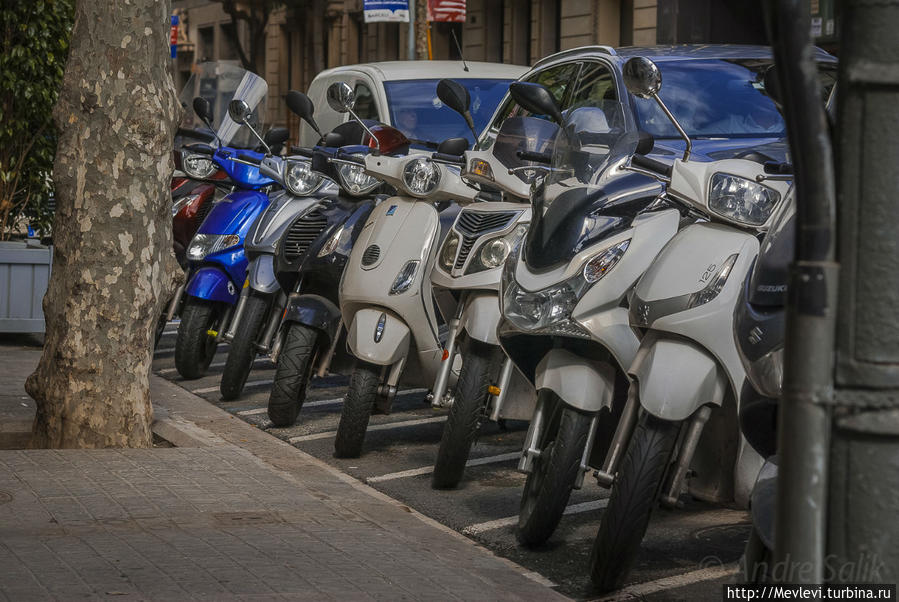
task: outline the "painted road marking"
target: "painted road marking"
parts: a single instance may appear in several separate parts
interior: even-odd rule
[[[429,474],[433,472],[435,466],[431,465],[423,467],[372,477],[365,480],[369,483],[374,483],[421,475]],[[522,452],[512,452],[494,456],[478,458],[467,461],[465,467],[475,466],[508,461],[520,458]]]
[[[177,373],[177,369],[173,367],[174,368],[167,368],[156,371],[156,375],[161,375],[172,374]],[[226,362],[218,362],[210,364],[208,368],[219,368],[225,366]],[[270,359],[267,357],[260,357],[254,360],[254,364],[259,363],[270,362]],[[274,364],[271,365],[274,367]]]
[[[166,348],[158,348],[154,350],[154,354],[160,353],[171,352],[175,351],[176,347],[170,347]],[[218,348],[226,347],[229,343],[220,343],[217,345],[217,349]]]
[[[461,532],[466,535],[476,535],[488,531],[515,525],[518,525],[519,516],[517,515],[472,525],[463,528]],[[590,511],[607,507],[608,502],[608,498],[604,498],[597,500],[571,505],[566,508],[563,514],[567,515]]]
[[[335,405],[343,402],[344,398],[342,397],[338,398],[303,402],[303,408],[324,406],[327,405]],[[261,407],[247,410],[239,411],[235,414],[242,416],[249,416],[263,414],[267,412],[267,407]]]
[[[610,602],[628,600],[641,599],[648,595],[668,590],[675,589],[696,583],[724,578],[739,574],[739,567],[735,564],[722,564],[685,573],[638,584],[631,585],[598,600]]]
[[[259,386],[269,385],[274,382],[271,378],[266,380],[250,381],[245,384],[243,388]],[[220,386],[216,386],[193,390],[190,392],[198,395],[202,394],[215,392],[220,390]]]
[[[436,417],[395,422],[373,425],[369,426],[367,431],[374,431],[389,430],[394,428],[398,428],[443,422],[448,418],[445,415]],[[291,443],[294,443],[331,438],[336,436],[336,431],[330,431],[326,432],[318,433],[308,435],[293,437],[287,440]]]

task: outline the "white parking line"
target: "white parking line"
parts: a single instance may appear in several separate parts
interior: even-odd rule
[[[159,353],[175,351],[175,347],[168,347],[166,348],[158,348],[154,350],[154,354]],[[220,343],[217,345],[217,349],[218,348],[226,347],[229,343]]]
[[[518,515],[494,520],[469,526],[462,529],[462,533],[466,535],[473,535],[496,529],[507,527],[517,524],[519,519]],[[602,499],[570,505],[565,509],[564,514],[567,515],[590,511],[607,507],[608,501],[607,497]]]
[[[661,578],[656,580],[628,586],[607,596],[597,599],[605,602],[641,599],[651,594],[682,587],[696,583],[729,577],[739,573],[739,567],[735,564],[724,564],[724,565],[709,567],[674,576]]]
[[[435,417],[380,424],[369,426],[367,430],[370,431],[391,430],[390,429],[442,422],[446,421],[447,415]],[[287,440],[291,443],[303,442],[307,441],[325,439],[336,436],[336,431],[329,431],[327,432],[317,433],[308,435],[293,437]]]
[[[270,379],[266,380],[262,380],[254,381],[247,382],[244,386],[244,388],[268,385],[272,384],[274,381]],[[211,393],[220,390],[220,386],[216,386],[193,390],[190,392],[198,395],[200,394]]]
[[[373,477],[366,479],[366,482],[371,483],[381,482],[403,478],[428,474],[433,472],[435,466],[432,465]],[[521,456],[521,452],[512,452],[493,456],[473,459],[466,462],[466,467],[482,465],[507,461],[517,459]]]
[[[156,371],[156,374],[161,375],[172,374],[177,372],[177,368],[171,367],[173,368],[167,368]],[[254,360],[254,364],[263,363],[270,363],[270,359],[267,357],[260,357]],[[226,362],[218,362],[210,364],[208,368],[219,368],[225,366]]]

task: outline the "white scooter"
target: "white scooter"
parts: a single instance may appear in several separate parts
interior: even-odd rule
[[[524,244],[511,255],[502,278],[503,319],[498,335],[506,353],[538,390],[538,400],[527,435],[519,468],[528,474],[522,497],[517,539],[528,546],[543,543],[557,527],[573,489],[581,487],[586,470],[600,463],[622,407],[628,384],[626,370],[640,345],[638,335],[629,325],[625,297],[665,244],[678,230],[681,212],[656,200],[662,188],[656,180],[623,169],[641,139],[637,133],[610,129],[614,117],[598,107],[581,107],[563,117],[548,90],[538,84],[515,84],[510,89],[517,103],[533,113],[549,115],[562,126],[545,178],[533,193],[534,216]]]
[[[532,179],[541,166],[535,167],[534,159],[543,160],[558,131],[558,126],[544,119],[517,116],[505,119],[489,150],[467,151],[459,163],[463,166],[462,177],[480,187],[479,200],[492,201],[475,203],[462,209],[440,250],[431,277],[435,289],[455,292],[459,300],[455,314],[448,317],[448,336],[442,364],[432,391],[434,407],[450,407],[440,444],[432,478],[432,487],[440,489],[456,487],[461,479],[473,445],[483,420],[530,419],[535,401],[533,389],[513,367],[513,363],[502,353],[496,333],[500,321],[499,284],[504,262],[526,233],[531,217],[531,208],[528,202]],[[468,111],[468,94],[464,86],[445,79],[437,87],[438,96],[443,103],[464,116]],[[463,360],[455,390],[447,387],[458,356]]]
[[[685,156],[670,167],[642,156],[634,157],[630,169],[668,183],[666,197],[702,215],[703,219],[679,231],[636,285],[630,303],[630,326],[645,333],[629,372],[634,381],[598,481],[614,488],[591,554],[591,578],[602,592],[620,587],[636,557],[656,502],[675,507],[685,486],[698,499],[717,502],[734,500],[744,507],[763,461],[740,434],[737,417],[745,373],[734,341],[733,318],[745,278],[759,251],[758,237],[772,222],[775,209],[790,190],[789,176],[768,175],[761,164],[741,158],[707,162],[689,161],[691,140],[658,96],[662,78],[654,62],[637,56],[624,65],[625,84],[635,96],[654,99],[686,140]]]
[[[335,456],[356,457],[360,455],[371,412],[380,396],[388,409],[404,376],[409,384],[427,387],[434,383],[443,352],[438,311],[435,305],[430,276],[437,249],[449,226],[440,223],[455,218],[453,202],[472,202],[477,191],[463,183],[456,171],[439,161],[442,156],[457,158],[469,144],[464,138],[444,142],[433,156],[419,155],[392,157],[375,152],[362,158],[348,159],[355,164],[364,163],[366,173],[392,185],[403,194],[386,199],[372,211],[352,251],[340,285],[339,294],[342,319],[347,328],[347,344],[357,363],[351,377],[335,439]],[[353,93],[349,85],[338,83],[328,89],[328,103],[337,111],[352,111]],[[455,301],[448,295],[436,300],[441,306],[443,316],[454,312]],[[331,159],[337,163],[347,159]]]

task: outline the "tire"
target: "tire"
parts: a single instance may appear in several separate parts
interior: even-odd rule
[[[377,397],[378,386],[380,382],[380,367],[360,362],[359,361],[351,377],[348,390],[344,402],[335,440],[335,457],[342,458],[355,458],[360,456],[366,432],[372,409]]]
[[[557,431],[545,437],[540,456],[536,459],[532,470],[527,478],[522,494],[517,534],[518,541],[528,547],[543,544],[557,528],[568,502],[578,475],[592,420],[592,416],[558,404],[562,409]]]
[[[258,353],[256,343],[262,329],[271,304],[270,299],[251,292],[247,297],[242,316],[236,328],[228,353],[220,384],[220,391],[223,400],[228,401],[237,399],[241,394]]]
[[[592,549],[590,561],[591,580],[602,593],[620,588],[635,560],[650,520],[651,513],[656,505],[679,431],[680,423],[664,421],[644,413],[636,428],[622,462],[614,488]]]
[[[302,324],[292,322],[287,325],[284,344],[278,359],[275,377],[268,404],[268,415],[275,427],[288,427],[294,424],[305,400],[306,388],[311,376],[312,364],[319,338],[319,332]]]
[[[448,418],[443,431],[432,478],[432,488],[437,489],[454,489],[461,481],[471,448],[475,440],[483,418],[490,378],[495,370],[496,347],[488,344],[468,338],[462,353],[463,362],[455,392],[455,399],[449,411]]]
[[[214,303],[194,297],[190,297],[185,301],[177,336],[175,354],[175,365],[178,372],[184,379],[196,379],[204,375],[216,352],[216,338],[207,334],[207,330],[214,330],[221,320],[219,307]]]

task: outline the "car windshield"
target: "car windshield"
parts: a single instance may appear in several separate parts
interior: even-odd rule
[[[433,149],[444,140],[455,137],[466,137],[471,145],[474,140],[462,116],[447,107],[437,98],[436,89],[439,79],[426,80],[385,81],[384,86],[390,113],[391,124],[405,134],[417,147]],[[471,98],[470,109],[476,131],[480,132],[485,126],[508,89],[511,79],[455,79],[468,90]]]
[[[244,69],[234,62],[228,61],[213,61],[197,64],[193,73],[178,97],[186,111],[180,127],[189,128],[205,129],[205,126],[193,111],[192,104],[194,98],[199,96],[208,99],[213,112],[212,125],[216,130],[223,145],[245,148],[255,147],[259,142],[246,126],[235,123],[228,115],[228,105],[232,99],[243,99],[249,106],[251,110],[249,121],[260,134],[264,124],[267,89],[267,84],[264,79]]]
[[[771,61],[754,59],[741,61],[721,60],[659,61],[658,65],[662,75],[662,87],[659,95],[691,138],[774,137],[785,137],[785,124],[773,101],[766,93],[763,82],[765,72],[771,65]],[[654,100],[635,98],[636,116],[640,128],[658,138],[678,138],[678,132]]]

